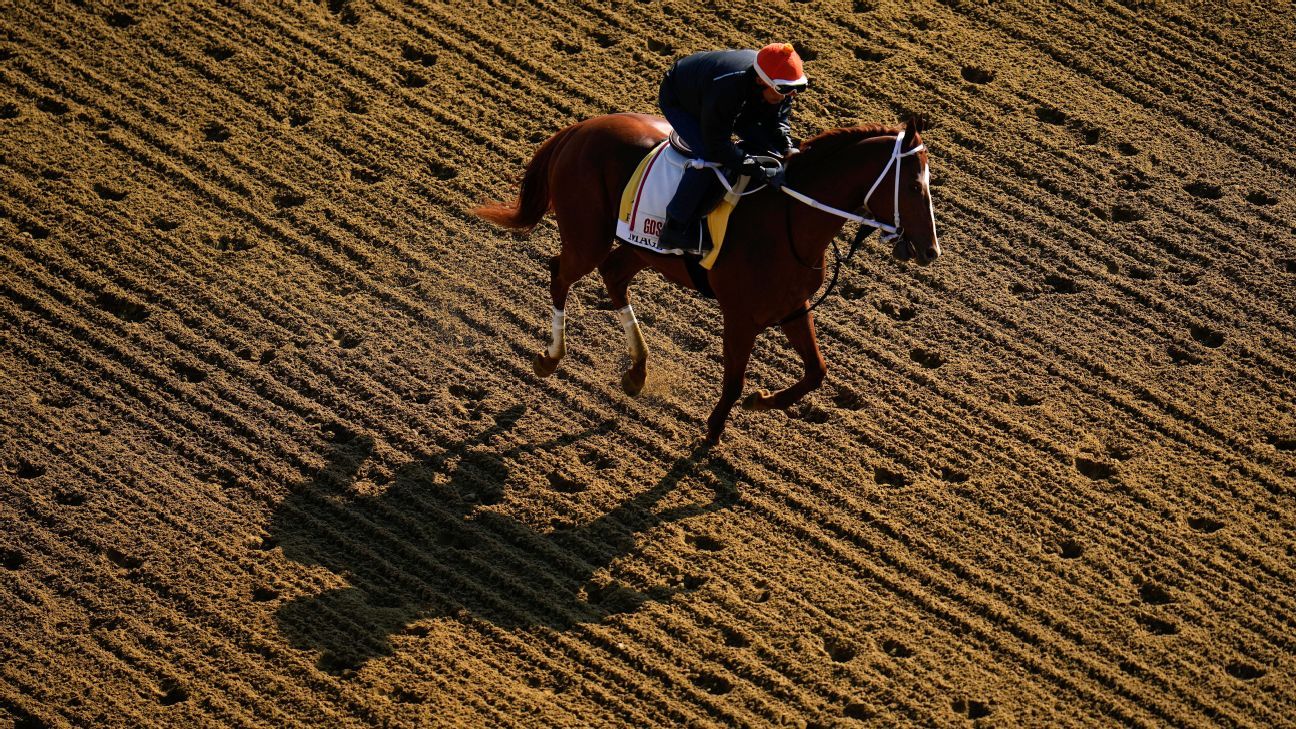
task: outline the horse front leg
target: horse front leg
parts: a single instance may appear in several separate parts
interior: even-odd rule
[[[801,379],[792,385],[772,395],[765,391],[753,393],[743,401],[742,407],[751,410],[786,409],[796,403],[809,392],[819,387],[826,376],[826,364],[819,350],[812,314],[808,313],[783,325],[782,328],[794,350],[801,356],[804,367],[804,373]]]
[[[721,396],[707,421],[708,427],[706,441],[709,446],[718,444],[726,422],[733,406],[741,395],[745,379],[745,373],[757,333],[754,327],[747,325],[736,327],[726,322],[723,345],[724,371]]]

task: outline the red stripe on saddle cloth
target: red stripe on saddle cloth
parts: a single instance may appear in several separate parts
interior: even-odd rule
[[[654,152],[654,156],[646,168],[639,182],[629,223],[631,231],[636,231],[637,215],[642,195],[645,188],[645,184],[649,177],[653,167],[667,147],[666,145],[662,145]]]

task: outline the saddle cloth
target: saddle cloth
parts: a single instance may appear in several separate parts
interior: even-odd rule
[[[616,237],[626,242],[658,253],[674,255],[701,255],[702,249],[700,236],[697,246],[690,250],[661,247],[659,237],[665,222],[667,206],[676,191],[688,158],[672,147],[668,141],[662,141],[641,161],[623,192],[616,229]],[[712,247],[708,255],[700,262],[704,268],[710,269],[719,253],[733,204],[726,200],[722,202],[707,215],[706,233],[710,235]]]

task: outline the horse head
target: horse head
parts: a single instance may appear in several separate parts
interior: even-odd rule
[[[941,251],[935,225],[930,188],[930,172],[927,152],[921,137],[922,119],[911,116],[904,129],[903,142],[894,153],[895,170],[891,172],[896,178],[880,185],[877,208],[884,208],[890,197],[893,219],[899,224],[892,254],[899,260],[912,260],[925,266],[940,256]]]

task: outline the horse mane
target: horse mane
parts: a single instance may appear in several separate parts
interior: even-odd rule
[[[811,160],[826,156],[830,157],[843,150],[847,147],[861,141],[879,136],[894,135],[901,131],[904,127],[890,126],[879,124],[868,124],[827,130],[803,142],[800,148],[801,152],[792,160]]]

